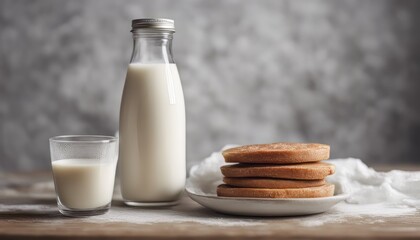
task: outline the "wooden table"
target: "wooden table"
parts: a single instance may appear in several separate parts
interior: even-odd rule
[[[382,239],[386,238],[397,239],[413,238],[420,239],[420,212],[405,217],[350,217],[336,221],[327,221],[322,225],[314,224],[317,220],[329,216],[324,214],[300,217],[266,218],[236,217],[216,213],[202,207],[185,196],[178,206],[166,208],[147,209],[126,207],[121,201],[117,191],[111,210],[108,214],[96,217],[84,218],[69,218],[61,216],[57,210],[51,177],[49,173],[30,173],[28,174],[0,174],[0,239],[164,239],[171,238],[194,239],[268,239],[277,238],[300,239],[304,238],[319,239],[324,238],[337,239]],[[412,165],[408,167],[402,166],[398,168],[413,169]],[[390,167],[381,167],[385,170]]]

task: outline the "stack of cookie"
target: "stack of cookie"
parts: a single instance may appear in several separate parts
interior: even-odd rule
[[[263,144],[251,145],[233,148],[223,151],[223,155],[226,163],[237,163],[232,165],[225,165],[221,167],[221,171],[224,176],[223,180],[225,184],[219,185],[217,189],[218,196],[233,197],[274,198],[312,198],[333,196],[334,192],[334,185],[326,182],[325,178],[329,175],[333,174],[335,170],[334,165],[329,164],[321,161],[329,158],[330,149],[329,145],[310,143],[275,143],[271,144]]]

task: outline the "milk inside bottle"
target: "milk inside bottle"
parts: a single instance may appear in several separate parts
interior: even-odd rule
[[[122,196],[126,204],[133,206],[144,206],[171,205],[176,203],[184,189],[186,174],[185,137],[186,133],[185,124],[185,109],[183,93],[177,67],[172,56],[172,40],[174,31],[174,21],[167,19],[137,19],[132,22],[134,44],[132,56],[127,72],[120,109],[120,148],[119,165]]]

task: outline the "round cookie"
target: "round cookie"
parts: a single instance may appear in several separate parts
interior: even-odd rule
[[[252,177],[275,178],[288,179],[311,180],[318,180],[323,179],[329,175],[333,174],[335,171],[335,166],[331,164],[322,162],[315,163],[308,163],[289,165],[281,165],[259,164],[243,164],[225,165],[221,167],[221,171],[224,176],[233,178],[242,177]]]
[[[224,177],[223,180],[224,183],[234,187],[257,188],[279,189],[292,188],[303,188],[321,186],[326,184],[325,180],[292,180],[284,179],[262,178],[234,178]]]
[[[316,198],[334,196],[334,184],[327,184],[322,186],[307,188],[299,188],[277,189],[273,189],[251,188],[242,188],[232,187],[224,184],[217,186],[217,195],[225,197],[236,197],[259,198]]]
[[[316,162],[328,159],[330,152],[330,147],[329,145],[314,143],[274,143],[270,144],[263,144],[249,145],[227,149],[222,152],[223,155],[226,162],[251,163],[261,163],[284,164],[288,164],[310,162]]]

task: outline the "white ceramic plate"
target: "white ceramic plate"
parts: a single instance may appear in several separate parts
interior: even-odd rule
[[[279,199],[257,198],[246,198],[224,197],[220,197],[212,195],[203,195],[197,194],[187,188],[186,189],[188,195],[195,201],[205,207],[220,213],[235,215],[250,216],[290,216],[307,215],[325,212],[338,203],[346,199],[348,196],[347,194],[337,193],[332,197],[316,198],[297,198]]]

